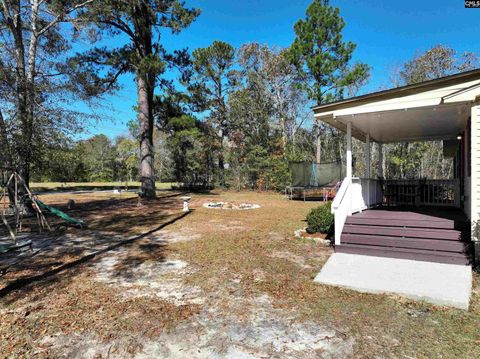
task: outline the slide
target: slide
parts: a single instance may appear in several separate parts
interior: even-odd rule
[[[4,254],[9,252],[12,251],[20,249],[28,246],[31,250],[32,248],[32,241],[30,240],[26,241],[22,241],[14,244],[0,244],[0,254]]]
[[[53,207],[47,205],[41,201],[37,199],[35,199],[36,204],[42,209],[44,209],[48,211],[52,214],[57,216],[61,218],[67,222],[72,224],[75,225],[82,227],[85,225],[85,221],[75,219],[71,217],[65,213]]]

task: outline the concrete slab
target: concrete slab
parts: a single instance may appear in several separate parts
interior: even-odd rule
[[[344,287],[362,292],[379,293],[389,293],[398,294],[413,299],[426,301],[435,304],[455,307],[468,310],[472,284],[472,271],[471,266],[447,264],[379,257],[340,253],[333,253],[314,280],[318,283]]]

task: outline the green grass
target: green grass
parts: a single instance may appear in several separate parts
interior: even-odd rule
[[[49,191],[60,191],[83,190],[105,190],[112,189],[116,187],[125,188],[127,182],[31,182],[30,186],[33,190],[38,192]],[[157,190],[169,190],[174,183],[167,182],[169,183],[156,182],[156,186]],[[128,188],[140,188],[140,182],[136,181],[132,182],[128,182]]]

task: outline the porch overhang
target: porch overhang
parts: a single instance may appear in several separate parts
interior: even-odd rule
[[[464,131],[469,117],[472,104],[480,98],[480,69],[418,84],[370,94],[329,104],[321,105],[314,108],[315,117],[318,121],[322,121],[342,131],[347,131],[347,124],[351,123],[352,136],[360,140],[365,141],[367,135],[374,141],[381,143],[408,141],[437,140],[446,140],[455,138]]]

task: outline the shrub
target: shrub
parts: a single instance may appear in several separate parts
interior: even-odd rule
[[[330,201],[319,207],[312,209],[310,213],[307,216],[307,224],[308,222],[307,232],[312,233],[320,232],[321,233],[328,233],[333,225],[334,220],[334,216],[331,212],[331,208],[332,202]]]

